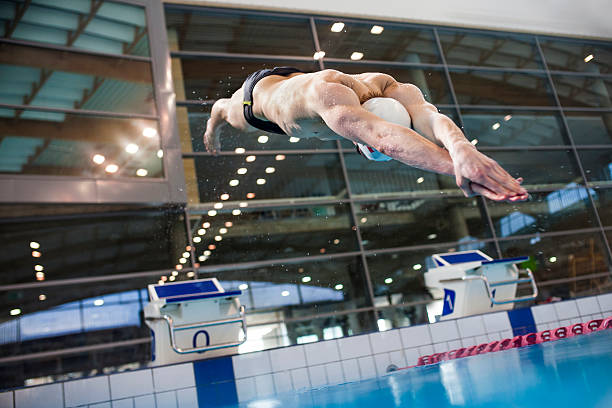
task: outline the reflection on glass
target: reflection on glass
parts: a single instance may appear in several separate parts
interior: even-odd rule
[[[66,279],[94,275],[106,275],[172,268],[176,265],[187,244],[184,221],[181,213],[162,210],[150,210],[130,211],[126,208],[116,208],[122,212],[113,212],[111,207],[106,213],[98,209],[80,207],[82,212],[89,215],[74,216],[69,214],[59,215],[65,208],[56,210],[58,215],[47,218],[39,216],[34,220],[3,224],[1,234],[3,250],[6,255],[0,258],[0,268],[13,272],[0,275],[0,284],[36,283],[34,264],[40,264],[44,269],[44,280]],[[40,245],[38,251],[43,255],[34,262],[30,243],[34,238]],[[28,216],[33,209],[24,208],[24,214]],[[80,296],[84,293],[76,292],[74,296]]]
[[[569,144],[563,126],[561,119],[558,114],[549,112],[531,112],[507,110],[487,110],[461,109],[464,126],[464,131],[468,139],[477,141],[477,146],[531,146],[554,145],[564,145]]]
[[[325,52],[325,58],[336,58],[349,59],[353,52],[362,52],[364,60],[376,60],[421,63],[440,63],[439,55],[432,30],[423,28],[400,27],[396,25],[380,23],[383,28],[382,32],[375,34],[371,33],[372,23],[346,22],[341,31],[335,32],[330,29],[335,20],[317,20],[317,33],[321,49]]]
[[[87,55],[75,52],[50,50],[11,44],[2,44],[0,52],[0,102],[7,104],[18,104],[66,109],[76,109],[154,115],[156,111],[154,103],[151,68],[148,61],[124,60],[106,56]]]
[[[422,304],[417,304],[410,306],[402,306],[386,308],[377,310],[377,324],[379,332],[395,328],[400,328],[415,325],[430,323],[427,305],[432,303],[430,299],[425,298],[421,301],[426,302]]]
[[[302,56],[311,57],[315,51],[308,19],[304,17],[290,18],[267,15],[263,16],[246,12],[229,12],[207,10],[197,11],[193,9],[184,9],[179,6],[166,5],[165,16],[170,46],[171,50],[198,51],[232,53],[267,54]]]
[[[612,186],[612,149],[600,149],[598,150],[578,150],[579,156],[581,161],[588,181],[592,183],[596,183],[599,185]]]
[[[297,141],[292,141],[285,135],[279,135],[258,130],[250,132],[241,131],[226,125],[220,129],[221,151],[234,151],[238,148],[243,148],[247,151],[256,150],[336,149],[336,141],[323,141],[315,137],[298,139]],[[212,106],[211,102],[200,106],[177,107],[177,119],[182,145],[182,151],[206,151],[203,140],[203,136]]]
[[[565,115],[575,144],[579,145],[598,144],[612,144],[612,113],[598,112],[580,112],[564,111]]]
[[[588,189],[575,185],[549,193],[532,193],[529,201],[518,203],[510,203],[488,202],[489,213],[495,226],[497,237],[504,237],[542,232],[556,231],[596,227],[596,223],[588,195]],[[590,194],[597,194],[593,190]]]
[[[288,62],[280,60],[276,61],[242,61],[215,59],[208,59],[172,58],[172,73],[178,100],[213,100],[229,97],[241,87],[246,77],[257,70],[289,65],[297,68],[305,72],[314,72],[319,70],[318,64],[314,62]]]
[[[612,189],[598,188],[593,196],[594,201],[602,223],[605,226],[612,226]]]
[[[612,100],[610,95],[612,94],[612,80],[603,78],[593,77],[570,76],[552,75],[553,81],[558,94],[561,105],[569,107],[595,107],[608,108],[612,107]]]
[[[351,227],[350,210],[347,205],[321,205],[311,206],[251,208],[234,203],[216,211],[214,217],[206,213],[200,215],[192,214],[192,235],[201,237],[201,241],[195,244],[196,256],[202,266],[215,264],[331,254],[356,250],[357,246],[355,234]],[[216,240],[217,235],[223,239]]]
[[[142,119],[125,119],[28,110],[0,109],[0,173],[38,174],[105,178],[117,176],[124,177],[163,177],[162,159],[157,155],[160,144],[157,121]],[[109,165],[117,166],[113,173],[106,170]],[[139,172],[140,168],[146,170],[146,174]]]
[[[360,227],[363,243],[366,249],[415,245],[438,242],[467,241],[490,237],[489,227],[484,220],[485,216],[479,208],[479,200],[475,198],[447,198],[443,199],[425,199],[356,203],[356,214],[357,222]]]
[[[453,70],[449,72],[459,104],[472,105],[545,106],[553,106],[554,102],[547,79],[544,75],[527,74],[512,72],[503,73],[486,71],[464,70]]]
[[[609,43],[577,41],[568,39],[551,38],[549,39],[540,39],[540,44],[548,66],[550,70],[573,71],[607,74],[611,72],[612,62],[612,48]]]
[[[369,64],[347,64],[326,62],[324,66],[328,69],[334,69],[349,74],[357,74],[369,72],[380,72],[390,75],[398,82],[414,84],[421,90],[426,100],[434,104],[448,104],[452,103],[447,82],[442,70],[430,68],[406,68],[387,66],[381,66]]]
[[[577,280],[567,283],[548,285],[539,285],[538,289],[539,293],[537,301],[547,302],[552,298],[559,298],[563,300],[597,295],[602,293],[606,293],[612,282],[612,278],[608,273],[605,276],[586,278],[579,277]],[[605,318],[604,314],[593,314],[591,319]],[[589,319],[584,319],[588,321]]]
[[[324,154],[288,155],[237,155],[213,157],[198,157],[193,160],[187,158],[184,162],[187,170],[195,164],[194,172],[188,172],[186,179],[190,200],[202,202],[216,202],[221,200],[221,195],[228,194],[231,202],[255,199],[260,200],[278,198],[293,198],[312,197],[343,198],[346,192],[340,163],[337,154]],[[265,171],[269,168],[274,168],[273,174]],[[237,184],[231,180],[238,180]]]
[[[557,189],[564,188],[570,183],[583,183],[575,158],[570,150],[536,151],[510,151],[486,152],[486,154],[495,160],[507,171],[514,177],[524,177],[523,185],[529,190],[531,188],[538,188]]]
[[[584,275],[607,271],[608,269],[606,256],[601,236],[597,233],[584,234],[548,237],[535,236],[531,238],[505,241],[499,242],[503,257],[531,256],[528,266],[532,271],[537,283],[556,279],[571,278],[578,278]],[[575,297],[576,293],[570,296]]]
[[[83,0],[68,2],[37,2],[33,4],[25,3],[25,10],[22,2],[3,2],[4,17],[9,16],[5,24],[4,38],[46,43],[103,53],[149,56],[149,49],[145,11],[143,7],[107,1],[91,2]]]
[[[510,68],[543,69],[535,44],[534,37],[521,35],[484,33],[477,33],[464,30],[458,31],[446,29],[437,29],[448,65],[490,66]]]
[[[373,162],[356,153],[349,153],[344,155],[353,197],[363,199],[372,199],[386,197],[392,195],[409,193],[415,196],[426,194],[438,194],[442,193],[459,195],[461,194],[455,183],[454,177],[427,172],[404,164],[394,160],[386,162]]]

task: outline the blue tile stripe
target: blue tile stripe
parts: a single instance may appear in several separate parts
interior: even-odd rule
[[[537,332],[536,326],[531,309],[532,308],[524,308],[520,309],[515,309],[507,311],[512,328],[514,336],[522,335]]]
[[[193,362],[198,401],[199,408],[216,407],[220,407],[238,404],[238,397],[236,388],[232,357],[228,356],[225,357],[215,358]]]

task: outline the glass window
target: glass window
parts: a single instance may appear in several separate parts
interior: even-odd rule
[[[123,207],[103,209],[84,207],[85,214],[80,214],[81,207],[73,207],[74,215],[61,213],[66,210],[65,206],[55,206],[58,215],[49,217],[41,216],[12,219],[4,218],[0,230],[0,240],[3,250],[0,260],[0,268],[13,272],[0,275],[0,284],[31,283],[96,275],[108,275],[173,268],[185,250],[186,244],[185,224],[182,214],[167,210],[129,210]],[[36,211],[36,207],[25,207],[13,211],[29,215],[31,210]],[[53,215],[53,206],[47,206],[47,210]]]
[[[469,140],[476,140],[478,146],[531,146],[554,145],[569,145],[560,115],[554,112],[503,110],[481,110],[461,108],[464,125],[464,131]]]
[[[160,178],[164,176],[163,171],[157,120],[129,119],[28,110],[0,109],[0,173],[56,175],[103,178],[126,177]]]
[[[532,270],[537,283],[551,280],[569,278],[578,278],[584,275],[608,271],[607,257],[601,236],[597,233],[583,234],[548,237],[535,236],[531,238],[505,241],[499,242],[503,257],[531,256],[531,260],[525,264]]]
[[[498,34],[496,33],[472,32],[464,30],[458,30],[438,29],[439,37],[448,65],[488,66],[510,68],[537,69],[543,69],[535,44],[534,37],[522,35],[513,35],[509,33]]]
[[[599,188],[591,192],[592,197],[593,195],[594,202],[600,217],[601,221],[604,226],[612,226],[612,189]]]
[[[602,144],[612,144],[612,113],[596,112],[580,112],[564,111],[575,145]]]
[[[553,75],[552,77],[561,105],[571,107],[595,107],[608,108],[612,107],[612,100],[610,96],[612,93],[612,79],[608,79],[596,77],[568,76]]]
[[[597,295],[602,293],[606,293],[607,289],[606,288],[612,285],[612,278],[609,273],[604,276],[589,278],[582,278],[571,282],[551,285],[547,284],[538,286],[539,293],[537,300],[545,303],[549,302],[551,298],[559,298],[563,300]],[[584,322],[591,320],[590,318],[585,318]]]
[[[149,56],[146,16],[143,7],[106,1],[93,2],[86,0],[76,0],[68,2],[37,2],[33,4],[21,2],[3,2],[3,8],[7,11],[0,19],[4,38],[38,42],[104,53]],[[22,18],[14,18],[23,10]]]
[[[276,66],[290,66],[295,67],[305,72],[314,72],[319,70],[318,64],[311,62],[263,61],[242,61],[218,59],[195,59],[185,58],[181,59],[173,58],[172,63],[173,78],[178,101],[187,100],[198,100],[205,101],[231,97],[233,93],[240,89],[247,76],[260,69],[272,68]]]
[[[317,32],[321,50],[325,52],[325,57],[332,58],[352,59],[353,53],[362,53],[360,59],[420,63],[440,63],[439,53],[435,41],[433,30],[426,28],[417,28],[401,26],[385,23],[363,23],[352,21],[342,23],[342,19],[330,20],[316,20]]]
[[[170,50],[182,50],[229,53],[266,54],[301,56],[313,57],[314,47],[309,20],[304,17],[288,18],[269,15],[263,15],[236,10],[230,12],[207,10],[196,10],[167,5],[165,14]]]
[[[584,169],[588,181],[592,183],[596,183],[600,185],[612,185],[612,149],[585,150],[579,149],[578,153]]]
[[[577,41],[573,40],[556,38],[540,39],[540,44],[549,69],[553,70],[586,72],[606,74],[611,73],[612,63],[612,48],[609,43]]]
[[[234,208],[227,206],[215,213],[192,214],[191,222],[195,248],[200,265],[218,264],[288,258],[338,253],[358,250],[348,205],[321,205],[254,208],[241,207],[236,202]]]
[[[495,226],[497,237],[504,237],[544,232],[597,227],[596,222],[586,188],[575,185],[548,193],[531,193],[531,197],[528,201],[517,203],[487,202],[491,218]]]
[[[335,141],[324,141],[315,137],[307,138],[290,138],[285,135],[280,135],[259,130],[248,132],[238,130],[226,125],[221,130],[221,151],[235,151],[238,147],[247,151],[258,150],[336,149],[337,145]],[[198,151],[196,152],[206,151],[204,144],[203,137],[212,107],[212,103],[207,103],[200,106],[177,107],[177,119],[183,152]]]
[[[523,185],[528,189],[536,188],[557,189],[563,188],[573,183],[583,184],[583,180],[581,176],[573,153],[569,150],[556,150],[538,151],[519,150],[515,151],[488,151],[484,153],[495,160],[507,171],[514,177],[524,177]]]
[[[446,79],[442,70],[430,68],[405,68],[389,66],[368,65],[362,64],[334,63],[326,62],[325,67],[329,69],[335,69],[348,74],[358,74],[368,72],[380,72],[390,75],[399,82],[415,84],[419,88],[428,102],[435,104],[448,104],[452,103],[448,86]]]
[[[149,62],[114,58],[106,56],[87,55],[75,52],[51,50],[14,44],[2,44],[3,49],[0,55],[0,102],[6,104],[19,104],[64,109],[77,109],[137,114],[156,115],[153,92],[151,67]]]
[[[546,76],[513,72],[499,72],[451,69],[450,75],[459,104],[467,105],[495,105],[524,106],[553,106],[554,102]]]
[[[390,307],[377,310],[377,324],[379,332],[395,328],[400,328],[415,325],[429,323],[429,316],[427,306],[435,302],[430,300],[422,300],[426,303],[404,306]],[[433,313],[431,318],[435,318]]]
[[[349,153],[344,155],[353,198],[366,199],[374,199],[408,193],[417,197],[427,194],[461,194],[455,183],[454,177],[424,171],[404,164],[398,161],[393,160],[385,162],[373,162],[356,153]]]
[[[237,205],[237,201],[256,199],[316,197],[341,198],[346,194],[343,175],[337,154],[316,154],[288,155],[230,155],[214,157],[198,157],[184,160],[186,172],[186,180],[190,199],[202,202],[215,202],[223,200],[222,195],[227,194],[227,200]]]
[[[364,248],[368,249],[405,246],[439,242],[467,241],[490,237],[490,229],[485,221],[485,217],[480,208],[480,201],[476,198],[438,198],[434,199],[399,200],[379,202],[364,202],[356,203],[356,212],[357,222],[360,227]]]

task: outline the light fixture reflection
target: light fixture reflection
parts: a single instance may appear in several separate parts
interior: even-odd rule
[[[220,228],[219,231],[220,234],[224,234],[227,233],[228,229],[227,231],[227,228]]]
[[[262,178],[258,178],[260,179],[257,179],[256,183],[259,185],[262,185],[266,183],[266,180]]]
[[[225,227],[229,227],[228,228],[233,226],[233,223],[231,221],[227,221],[226,223],[225,221]]]
[[[264,144],[268,142],[269,138],[269,137],[265,135],[262,135],[258,137],[258,142],[262,144]]]
[[[247,173],[248,170],[245,168],[240,168],[237,170],[237,174],[238,174],[242,175]]]
[[[281,296],[286,297],[290,295],[290,292],[285,290],[286,291],[282,291],[281,294]]]
[[[311,277],[309,276],[305,276],[302,278],[302,282],[305,283],[307,283],[311,281]]]
[[[206,256],[210,256],[211,255],[211,251],[207,250],[202,253]]]
[[[248,207],[248,203],[246,202],[240,202],[239,205],[239,207],[244,208],[244,207]]]
[[[424,182],[424,177],[421,177],[417,178],[416,182],[419,184]]]
[[[17,308],[10,310],[10,315],[12,316],[16,316],[20,314],[21,314],[21,309]]]
[[[361,60],[363,58],[364,54],[360,52],[353,52],[350,57],[351,60]]]
[[[148,138],[156,137],[155,136],[157,135],[157,131],[155,128],[149,127],[145,127],[143,130],[142,135]]]
[[[208,222],[204,222],[202,225],[203,228],[210,228],[210,223]]]
[[[492,129],[495,130],[499,129],[501,125],[499,125],[501,124],[497,122],[492,125]]]
[[[584,58],[584,61],[588,63],[589,62],[594,59],[594,55],[592,54],[590,54]]]
[[[36,272],[35,276],[37,281],[43,281],[45,279],[45,275],[44,272]]]
[[[504,117],[504,121],[510,121],[508,120],[512,119],[512,115],[509,114]]]
[[[199,234],[197,235],[204,235],[206,232],[207,231],[203,228],[199,229],[198,229],[197,233]]]
[[[344,29],[345,25],[344,23],[340,22],[335,22],[331,27],[331,31],[334,32],[340,32]]]
[[[247,156],[245,160],[248,162],[252,162],[256,160],[256,156],[254,155],[249,155],[251,156]]]
[[[275,172],[275,168],[273,167],[267,167],[265,170],[265,171],[267,174],[271,174]]]
[[[32,251],[32,257],[37,258],[41,257],[41,253],[38,251]]]
[[[251,193],[247,193],[246,197],[249,199],[251,199],[255,197],[255,193],[249,192]]]
[[[198,243],[202,242],[201,241],[201,238],[198,236],[197,236],[193,238],[193,242]]]
[[[393,281],[393,279],[391,278],[387,278],[384,280],[385,284],[391,284]]]
[[[249,287],[249,285],[245,283],[241,284],[240,284],[238,288],[241,290],[247,290]]]
[[[224,201],[229,199],[230,198],[229,194],[225,193],[221,195],[220,198],[221,200],[225,200]]]
[[[39,272],[44,270],[44,267],[42,265],[38,264],[34,266],[34,270],[36,271],[40,271]]]
[[[413,270],[419,270],[423,267],[422,266],[421,264],[416,264],[414,265],[413,266]]]
[[[215,203],[213,207],[216,209],[221,209],[223,208],[223,204],[221,203]]]
[[[235,149],[235,153],[240,154],[244,154],[246,150],[244,149],[245,148],[239,147]]]
[[[381,34],[384,30],[384,27],[376,25],[373,25],[370,31],[371,34],[377,35]]]
[[[46,296],[45,294],[40,294],[39,297],[39,301],[45,301],[47,297]]]
[[[343,288],[343,284],[338,284],[333,287],[337,290],[342,290]]]
[[[144,169],[141,168],[136,171],[136,175],[140,177],[144,177],[148,175],[148,171],[145,169]]]
[[[132,144],[128,144],[125,148],[125,150],[127,153],[134,154],[139,151],[139,146],[135,144],[131,143]]]
[[[159,149],[157,152],[157,157],[161,159],[163,156],[163,150]]]
[[[235,209],[232,211],[232,215],[236,216],[241,215],[241,210],[237,209]]]
[[[217,211],[215,210],[209,210],[208,213],[208,215],[212,217],[212,216],[216,216],[217,215]]]
[[[95,306],[102,306],[104,304],[104,300],[102,299],[96,299],[96,301],[95,299],[93,303],[94,305]]]
[[[549,262],[554,263],[557,261],[557,257],[553,256],[549,258]]]
[[[290,143],[296,143],[300,141],[300,138],[294,137],[290,137],[289,140]]]
[[[30,242],[30,248],[33,249],[38,249],[40,248],[40,244],[37,242],[34,241]]]
[[[118,166],[115,164],[110,164],[106,166],[105,171],[108,173],[116,173],[118,170]]]
[[[325,56],[325,51],[318,51],[314,53],[313,58],[315,60],[319,60]]]
[[[277,161],[281,161],[286,159],[285,155],[279,154],[275,156],[275,160]]]
[[[239,180],[235,179],[231,180],[230,179],[229,185],[233,187],[237,186],[238,184],[239,186]]]
[[[94,163],[99,164],[100,164],[104,163],[105,159],[105,158],[103,155],[99,154],[95,154],[92,159]]]

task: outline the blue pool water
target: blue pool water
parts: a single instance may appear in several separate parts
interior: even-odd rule
[[[448,361],[429,366],[416,367],[392,373],[382,378],[322,388],[300,393],[289,394],[242,403],[240,407],[256,408],[355,407],[425,407],[429,408],[458,407],[547,407],[612,408],[612,329],[587,335],[516,349]]]

